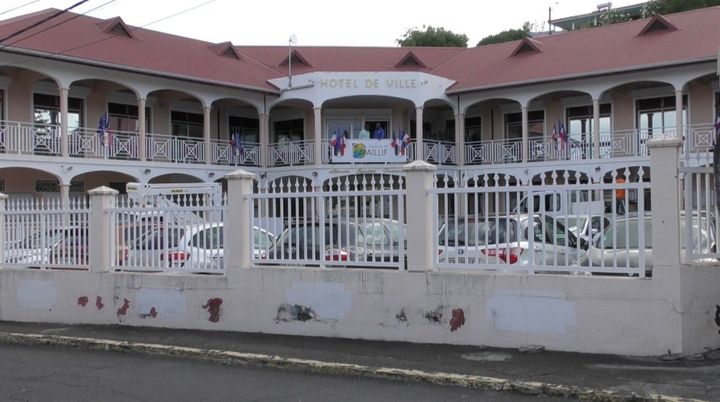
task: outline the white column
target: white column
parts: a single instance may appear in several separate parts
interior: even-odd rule
[[[681,194],[678,175],[679,150],[683,140],[678,137],[655,137],[647,142],[650,152],[650,170],[652,175],[651,188],[652,230],[653,270],[659,267],[678,267],[680,263],[680,194]]]
[[[423,127],[423,107],[416,107],[416,140],[415,138],[416,146],[415,150],[416,154],[416,160],[423,161],[425,157],[424,153],[423,136],[424,138]]]
[[[528,110],[527,106],[521,106],[522,123],[522,160],[524,163],[528,162],[529,148],[529,138],[528,115]]]
[[[211,164],[212,160],[212,153],[210,137],[211,137],[210,132],[211,132],[210,125],[210,117],[212,108],[208,106],[204,107],[203,130],[204,143],[205,153],[205,164]]]
[[[115,208],[118,191],[104,186],[101,186],[87,192],[90,198],[90,212],[88,253],[90,268],[90,272],[106,272],[110,271],[111,259],[111,230],[116,230],[112,223],[112,219],[111,214],[105,212],[108,208]]]
[[[251,267],[253,222],[252,217],[253,206],[252,201],[248,196],[253,193],[253,182],[256,175],[241,169],[239,169],[226,175],[228,192],[228,207],[225,215],[224,226],[225,250],[224,259],[226,274],[229,278],[237,269],[247,269]]]
[[[8,197],[5,193],[0,193],[0,246],[0,263],[0,268],[2,268],[3,263],[5,260],[4,254],[5,252],[5,221],[4,214],[6,210],[6,201]]]
[[[269,114],[265,113],[261,113],[259,116],[259,126],[260,130],[259,137],[260,144],[259,145],[260,149],[259,154],[259,165],[262,167],[268,167],[268,150],[270,133],[269,130]]]
[[[465,117],[464,113],[459,113],[455,115],[455,133],[456,155],[456,164],[462,167],[465,163],[465,139],[464,135],[465,129],[464,123]]]
[[[682,89],[680,89],[675,91],[676,115],[676,121],[675,123],[676,127],[676,131],[675,136],[679,138],[683,138],[683,93]]]
[[[146,137],[146,110],[145,112],[146,104],[146,98],[138,98],[138,147],[139,159],[143,161],[147,160]]]
[[[61,122],[60,127],[60,147],[61,155],[65,157],[69,156],[69,143],[68,120],[68,104],[69,88],[59,88],[60,108],[60,118]]]
[[[314,115],[314,165],[322,165],[322,156],[324,152],[322,145],[322,107],[317,107],[313,109]]]
[[[432,271],[434,264],[434,245],[437,240],[434,222],[437,218],[433,213],[433,196],[427,192],[432,187],[435,177],[436,167],[424,161],[414,161],[402,167],[406,177],[407,216],[412,218],[407,220],[407,248],[406,252],[408,271]]]
[[[595,159],[600,159],[600,106],[599,99],[593,99],[593,136],[593,148],[592,157]]]
[[[70,190],[70,184],[69,182],[67,183],[60,183],[60,195],[61,205],[63,209],[65,209],[69,208],[70,200],[69,194]]]

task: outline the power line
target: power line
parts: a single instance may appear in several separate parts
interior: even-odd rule
[[[2,12],[0,12],[0,15],[3,15],[8,13],[19,9],[31,4],[39,2],[41,0],[33,0],[12,8]]]
[[[176,13],[150,22],[139,27],[135,27],[129,30],[132,32],[136,30],[145,28],[149,26],[166,20],[186,13],[194,10],[216,1],[217,0],[208,0],[198,5],[188,8]],[[111,37],[101,39],[97,40],[74,47],[66,49],[53,53],[53,55],[57,55],[76,50],[102,42],[113,38]]]
[[[25,40],[42,33],[80,17],[85,15],[91,12],[99,9],[119,0],[109,0],[104,3],[100,5],[86,11],[82,13],[73,15],[69,18],[61,21],[55,24],[33,33],[27,36],[20,38],[13,42],[4,44],[0,48],[0,49],[4,48]]]
[[[1,39],[0,38],[0,43],[17,36],[48,21],[53,19],[89,1],[90,0],[80,0],[80,1],[65,9],[64,10],[60,10],[53,14],[39,21],[34,23],[27,27],[21,29]]]

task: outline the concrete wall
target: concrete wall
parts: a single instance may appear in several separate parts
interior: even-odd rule
[[[668,297],[667,279],[638,280],[633,278],[535,275],[509,275],[486,273],[426,273],[368,270],[288,268],[258,268],[233,271],[227,277],[19,270],[0,270],[0,320],[170,327],[418,342],[516,347],[523,345],[542,345],[552,350],[641,355],[702,351],[704,347],[720,347],[720,339],[713,321],[720,270],[684,267],[683,289],[692,301],[687,311],[678,308]],[[697,285],[708,292],[695,293]],[[682,316],[683,327],[675,326]]]

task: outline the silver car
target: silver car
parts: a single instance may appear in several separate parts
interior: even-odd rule
[[[653,266],[652,237],[652,218],[649,214],[641,217],[635,216],[618,219],[606,228],[602,234],[597,236],[588,249],[585,256],[580,261],[580,265],[607,268],[640,268],[644,266],[647,270]],[[714,223],[707,225],[705,216],[701,219],[697,216],[692,216],[692,232],[693,250],[704,254],[714,252],[716,247],[714,232],[707,228],[714,228]],[[680,220],[681,239],[685,237],[687,225],[683,216]],[[681,241],[681,255],[685,255],[684,241]],[[642,223],[642,232],[638,226]],[[643,238],[641,242],[641,233]]]
[[[194,225],[159,227],[143,237],[139,238],[134,247],[128,251],[128,256],[124,267],[128,269],[135,267],[146,269],[156,268],[187,271],[210,271],[224,269],[224,236],[223,223],[206,223]],[[265,258],[267,251],[274,244],[275,236],[262,228],[254,227],[254,258]]]
[[[577,237],[558,220],[545,215],[521,215],[499,216],[494,218],[474,217],[451,219],[441,228],[438,237],[438,264],[442,267],[478,268],[529,265],[532,259],[534,267],[559,267],[575,264],[579,254],[584,252],[584,242],[578,243]],[[532,216],[533,235],[529,236],[530,220]],[[532,251],[530,241],[532,237]]]

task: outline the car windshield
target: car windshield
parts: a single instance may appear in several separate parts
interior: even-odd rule
[[[568,231],[570,231],[577,234],[580,234],[580,232],[585,226],[587,221],[587,217],[572,217],[567,219]]]
[[[177,247],[180,240],[183,236],[185,232],[185,228],[179,227],[168,227],[167,231],[162,227],[155,230],[149,234],[138,239],[138,242],[136,248],[144,250],[160,250],[168,248],[173,248]],[[166,238],[168,246],[166,248]]]
[[[282,237],[279,241],[287,247],[291,245],[302,247],[320,244],[320,236],[319,225],[298,223],[294,224],[283,233]],[[362,242],[362,237],[358,236],[357,230],[353,225],[341,224],[325,225],[324,241],[325,245],[353,245]]]
[[[607,249],[619,248],[632,249],[639,249],[639,240],[638,219],[617,220],[616,223],[608,228],[600,239],[599,247]],[[651,226],[652,220],[648,218],[643,220],[644,224],[644,248],[652,248],[652,233]]]
[[[456,222],[451,219],[439,233],[439,244],[442,246],[480,246],[505,243],[509,241],[517,241],[515,220],[503,219],[493,219],[485,221],[468,220],[466,223],[463,217]]]
[[[73,229],[57,229],[55,230],[50,230],[46,232],[38,232],[28,238],[25,239],[24,244],[24,248],[46,248],[51,247],[59,243],[64,237],[66,231],[69,231]]]

